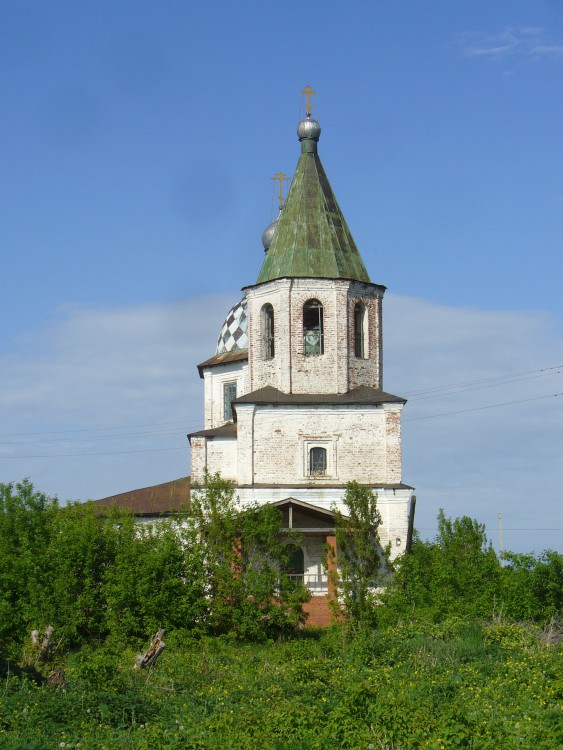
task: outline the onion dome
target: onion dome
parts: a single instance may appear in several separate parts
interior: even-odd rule
[[[216,354],[248,349],[248,330],[247,307],[246,297],[233,306],[227,315],[220,332],[217,343]]]
[[[278,222],[279,215],[274,221],[270,223],[264,231],[262,235],[262,241],[265,253],[267,253],[271,244]]]
[[[318,141],[321,133],[321,127],[318,121],[310,117],[310,113],[307,117],[299,122],[297,128],[297,133],[300,141],[309,140]]]

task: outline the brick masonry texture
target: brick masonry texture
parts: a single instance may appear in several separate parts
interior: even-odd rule
[[[288,393],[343,393],[360,385],[381,388],[381,300],[384,288],[377,285],[343,280],[321,279],[282,279],[246,289],[249,317],[250,391],[269,385]],[[320,356],[306,356],[303,351],[303,305],[312,298],[323,304],[324,342],[324,354]],[[367,315],[365,343],[366,357],[361,359],[354,356],[354,306],[358,301],[365,306]],[[264,343],[264,320],[263,309],[265,304],[271,304],[274,311],[275,339],[275,358],[267,358]]]
[[[333,504],[345,512],[342,502],[345,483],[353,480],[376,489],[382,518],[380,537],[383,544],[390,543],[392,558],[404,551],[407,536],[409,488],[397,487],[402,481],[401,428],[402,403],[298,405],[274,405],[245,403],[236,405],[236,437],[192,437],[192,480],[201,482],[205,468],[233,480],[242,503],[273,502],[291,497],[327,509]],[[224,424],[224,384],[236,382],[238,397],[270,385],[287,394],[338,394],[361,386],[382,389],[382,300],[385,288],[376,284],[340,279],[280,279],[245,288],[248,316],[248,360],[203,367],[205,390],[205,425],[208,430]],[[324,354],[316,356],[303,354],[303,307],[309,300],[317,300],[323,305]],[[310,625],[327,625],[331,617],[326,594],[316,591],[307,607]],[[324,539],[308,538],[303,544],[306,573],[310,575],[320,571]],[[327,463],[324,475],[309,475],[309,451],[316,446],[326,450]],[[355,307],[357,303],[365,309],[362,357],[355,356]],[[271,305],[274,312],[274,357],[265,343],[266,320],[264,305]]]

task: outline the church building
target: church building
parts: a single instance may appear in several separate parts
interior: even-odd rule
[[[306,116],[296,127],[301,152],[286,200],[277,218],[263,233],[265,256],[255,281],[242,289],[243,297],[228,312],[213,355],[198,366],[204,389],[205,429],[190,434],[192,482],[201,483],[207,470],[233,482],[241,503],[274,503],[282,510],[283,528],[300,530],[303,544],[292,552],[292,571],[309,587],[313,595],[309,608],[311,625],[326,621],[327,577],[322,565],[325,543],[334,544],[333,506],[347,512],[341,501],[349,480],[371,487],[377,495],[382,524],[379,530],[382,544],[390,543],[392,558],[406,551],[412,488],[402,482],[401,417],[405,399],[383,390],[382,321],[383,285],[372,282],[329,183],[318,154],[321,126],[311,115],[308,95]]]

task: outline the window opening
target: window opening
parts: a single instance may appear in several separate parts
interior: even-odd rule
[[[323,476],[326,474],[327,466],[327,452],[325,448],[319,447],[314,447],[310,449],[309,458],[309,475],[314,476]]]
[[[232,402],[236,398],[237,394],[237,382],[229,382],[224,384],[223,388],[224,412],[223,416],[225,421],[233,421],[233,417]]]
[[[303,581],[305,568],[304,563],[304,554],[302,549],[296,545],[292,544],[288,544],[285,549],[286,554],[285,569],[285,573],[292,579]]]
[[[317,300],[310,300],[303,306],[303,328],[304,346],[303,350],[305,355],[322,355],[324,352],[323,310],[322,304]]]
[[[364,358],[365,354],[364,331],[365,308],[361,303],[357,303],[354,308],[354,346],[355,356],[359,358]]]
[[[267,360],[273,358],[275,354],[274,331],[274,311],[271,304],[266,304],[263,308],[263,346],[264,356]]]

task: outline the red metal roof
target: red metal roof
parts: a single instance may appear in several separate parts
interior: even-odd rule
[[[94,506],[110,508],[118,508],[130,511],[136,515],[143,516],[159,516],[187,508],[190,502],[191,477],[184,477],[164,483],[122,493],[93,501]]]

